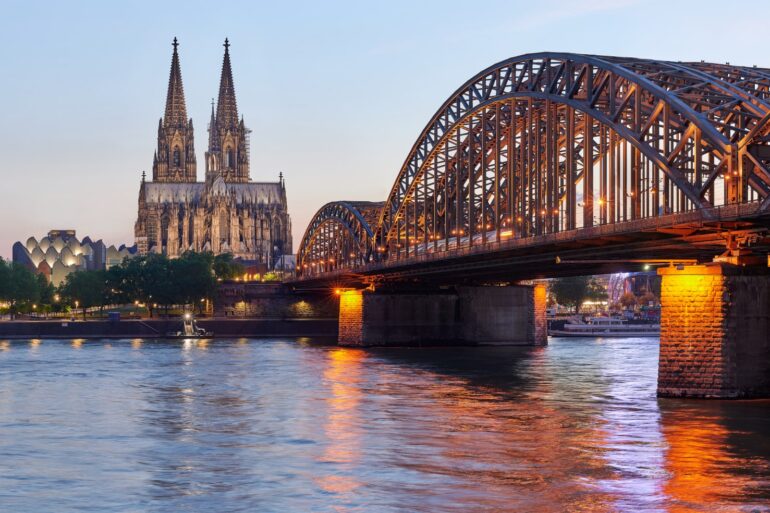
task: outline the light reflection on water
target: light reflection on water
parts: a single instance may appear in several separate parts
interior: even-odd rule
[[[657,345],[654,341],[553,339],[547,348],[344,349],[307,340],[230,340],[161,342],[137,339],[122,341],[2,341],[0,356],[0,511],[197,512],[476,512],[679,512],[770,511],[770,401],[684,401],[655,398]]]

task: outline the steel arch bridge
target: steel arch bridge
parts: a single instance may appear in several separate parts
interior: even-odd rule
[[[429,254],[433,257],[472,248],[496,252],[506,241],[526,239],[530,247],[560,234],[576,236],[610,226],[614,231],[666,226],[667,221],[721,219],[730,208],[750,204],[753,217],[767,213],[770,206],[770,69],[700,62],[688,63],[562,53],[537,53],[511,58],[487,68],[462,85],[431,118],[410,151],[384,204],[367,203],[367,216],[352,202],[330,203],[319,210],[304,235],[298,255],[298,276],[303,279],[342,269],[361,269],[404,264]]]

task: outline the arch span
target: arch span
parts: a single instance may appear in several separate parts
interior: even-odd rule
[[[770,70],[725,64],[672,62],[627,58],[546,52],[513,57],[485,69],[462,85],[436,112],[413,145],[372,228],[369,253],[387,260],[519,237],[529,237],[758,200],[763,210],[770,207]]]
[[[372,239],[374,233],[372,227],[383,206],[382,202],[363,202],[340,201],[328,203],[319,209],[312,219],[302,239],[297,255],[297,270],[302,274],[313,274],[341,268],[349,268],[370,262],[374,257]]]

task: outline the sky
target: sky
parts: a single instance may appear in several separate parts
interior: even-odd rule
[[[501,60],[529,52],[558,51],[677,60],[701,60],[770,67],[766,30],[770,1],[553,0],[523,1],[412,1],[175,2],[0,1],[0,256],[9,258],[14,241],[45,235],[49,229],[76,229],[79,239],[87,235],[110,244],[132,243],[141,171],[151,172],[158,122],[164,108],[173,38],[177,36],[188,114],[194,121],[199,180],[203,179],[210,101],[217,94],[225,36],[229,38],[238,108],[251,132],[251,178],[256,181],[276,181],[280,171],[285,175],[295,250],[310,219],[320,206],[334,200],[384,201],[407,154],[431,116],[460,85],[481,70]]]

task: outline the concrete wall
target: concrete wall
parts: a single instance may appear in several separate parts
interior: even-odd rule
[[[22,321],[0,322],[0,338],[154,338],[179,329],[181,325],[180,321],[152,320],[141,321],[135,320],[126,320],[114,323],[107,321]],[[293,319],[291,320],[198,320],[198,325],[214,333],[215,337],[273,337],[277,336],[294,337],[337,337],[337,319],[324,320],[320,319]]]
[[[464,287],[459,289],[459,322],[461,337],[465,342],[481,344],[527,345],[547,343],[547,327],[543,329],[542,324],[545,320],[545,288],[540,286],[542,294],[536,294],[535,288],[531,286],[507,287]]]
[[[510,286],[506,287],[464,287],[458,290],[438,293],[411,293],[346,291],[340,297],[339,340],[340,345],[364,346],[381,345],[411,345],[492,344],[525,345],[544,344],[547,340],[545,320],[545,291],[531,286]]]
[[[682,269],[664,268],[658,271],[662,276],[661,302],[662,306],[658,391],[660,396],[717,398],[770,396],[770,277],[765,269],[742,268],[723,264],[703,266],[688,266]]]

